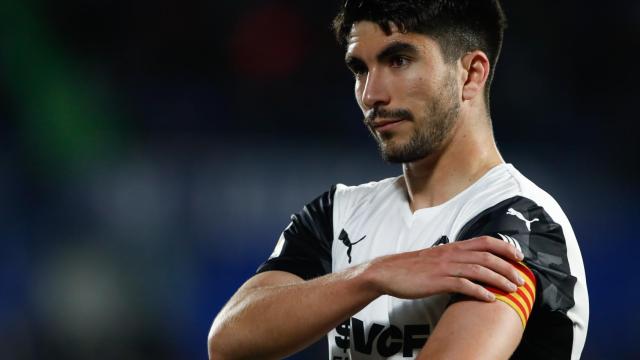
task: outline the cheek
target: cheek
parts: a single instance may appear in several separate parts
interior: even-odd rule
[[[406,79],[404,83],[405,91],[406,96],[407,94],[407,99],[412,105],[416,105],[421,108],[425,105],[423,104],[428,101],[431,96],[431,89],[430,85],[428,81],[425,77],[421,76],[415,76]]]
[[[364,110],[362,99],[363,91],[363,84],[361,81],[357,80],[355,81],[354,90],[354,94],[358,105],[364,113]]]
[[[423,95],[425,91],[425,82],[424,78],[420,77],[418,77],[413,79],[409,79],[406,83],[407,88],[407,92],[409,95],[418,96]]]
[[[429,83],[432,81],[432,77],[425,75],[433,72],[423,66],[416,66],[407,73],[405,77],[405,82],[407,91],[413,94],[418,94],[425,93],[429,88],[431,84]]]

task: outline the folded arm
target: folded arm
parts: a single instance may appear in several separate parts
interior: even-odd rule
[[[315,341],[350,315],[365,306],[377,296],[371,289],[367,289],[364,282],[358,275],[359,269],[355,268],[347,272],[329,275],[309,281],[305,281],[293,274],[277,271],[270,271],[256,275],[244,284],[230,300],[214,321],[209,334],[209,358],[214,359],[278,359],[302,349]]]
[[[264,359],[279,358],[292,354],[315,341],[382,294],[408,299],[422,298],[440,293],[457,292],[484,301],[493,301],[493,294],[474,282],[486,283],[506,291],[518,281],[518,274],[510,264],[501,258],[515,259],[520,257],[515,248],[501,241],[487,237],[482,237],[473,240],[440,246],[433,248],[381,257],[338,273],[334,273],[306,281],[295,275],[280,271],[268,271],[255,276],[244,284],[225,306],[215,319],[209,334],[208,344],[210,359]]]

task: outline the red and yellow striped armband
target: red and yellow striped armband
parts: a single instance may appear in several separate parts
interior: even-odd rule
[[[492,287],[487,286],[486,288],[496,295],[496,299],[505,303],[515,310],[521,320],[523,327],[525,327],[534,303],[536,294],[536,280],[533,273],[524,263],[520,262],[516,263],[512,262],[512,264],[518,271],[525,281],[525,284],[519,287],[516,292],[511,293],[507,293]]]

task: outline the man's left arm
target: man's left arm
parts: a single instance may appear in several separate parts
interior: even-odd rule
[[[512,244],[521,250],[525,256],[523,262],[511,262],[526,282],[514,292],[507,293],[488,287],[496,296],[496,302],[482,303],[455,294],[451,304],[447,307],[417,359],[509,359],[515,352],[541,355],[551,350],[571,354],[573,341],[562,335],[573,334],[573,324],[566,314],[575,304],[573,297],[576,280],[569,268],[564,234],[560,225],[552,220],[543,208],[530,200],[522,197],[514,197],[485,210],[467,223],[459,232],[456,242],[485,234]],[[547,344],[532,344],[530,337],[525,350],[519,347],[532,311],[534,318],[527,336],[559,338],[546,340]],[[540,326],[544,323],[558,324],[558,334],[545,327]],[[563,320],[558,322],[559,315]]]
[[[535,299],[535,276],[523,263],[513,264],[526,282],[513,293],[505,293],[497,289],[486,287],[496,295],[496,301],[488,303],[483,303],[469,298],[465,298],[452,304],[447,308],[418,358],[419,359],[508,359],[517,347],[520,341]]]
[[[508,306],[504,303],[497,301],[490,303],[483,303],[472,300],[466,300],[455,303],[448,307],[417,359],[507,359],[512,355],[518,345],[524,330],[517,314]]]

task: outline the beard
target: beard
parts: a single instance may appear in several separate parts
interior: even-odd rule
[[[415,117],[409,110],[403,109],[388,110],[380,108],[375,110],[366,118],[365,122],[377,143],[381,155],[384,160],[391,163],[409,163],[426,157],[436,152],[441,148],[451,132],[458,116],[460,104],[457,100],[457,85],[452,74],[443,81],[442,89],[425,108],[420,117]],[[408,141],[401,143],[392,139],[398,134],[377,134],[372,125],[376,117],[402,118],[414,123],[413,130]]]

